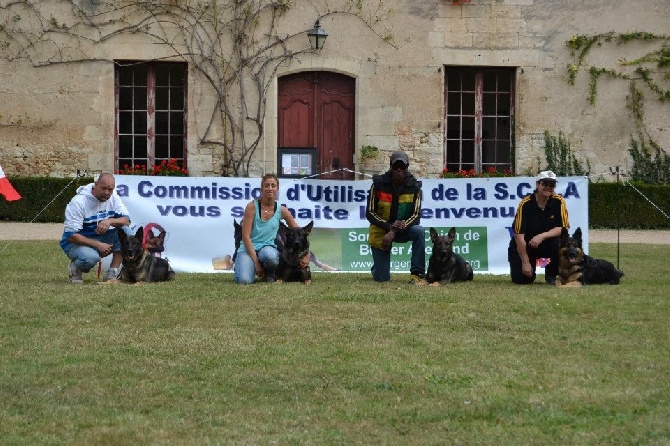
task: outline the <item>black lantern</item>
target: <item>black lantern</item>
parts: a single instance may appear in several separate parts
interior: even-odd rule
[[[318,51],[322,49],[328,34],[326,31],[321,28],[320,24],[320,20],[316,20],[315,24],[313,29],[309,30],[307,34],[311,45],[312,49]]]

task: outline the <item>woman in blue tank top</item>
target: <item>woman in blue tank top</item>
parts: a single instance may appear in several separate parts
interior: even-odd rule
[[[250,201],[246,206],[242,224],[242,243],[238,251],[234,267],[234,279],[236,283],[248,284],[253,283],[256,275],[268,282],[276,281],[275,271],[279,262],[279,252],[275,241],[279,227],[280,220],[284,220],[289,227],[298,227],[297,223],[287,208],[277,202],[279,191],[279,180],[275,174],[265,174],[261,180],[261,199]]]

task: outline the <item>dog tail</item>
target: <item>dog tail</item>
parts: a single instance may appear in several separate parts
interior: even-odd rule
[[[465,267],[466,271],[465,278],[466,281],[472,281],[474,277],[473,270],[469,262],[466,262],[465,264],[466,266]]]
[[[610,284],[617,285],[619,285],[621,277],[625,276],[624,275],[624,272],[620,270],[616,269],[614,280],[610,281]]]

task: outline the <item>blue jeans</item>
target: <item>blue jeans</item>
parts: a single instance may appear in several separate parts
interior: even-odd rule
[[[406,243],[411,241],[412,250],[410,270],[410,273],[416,275],[423,275],[425,271],[425,231],[423,227],[419,225],[415,225],[404,231],[397,233],[392,243]],[[374,280],[381,282],[390,281],[390,271],[391,249],[385,251],[371,246],[373,261],[373,265],[371,272]]]
[[[78,270],[85,273],[89,272],[101,259],[99,252],[95,249],[91,247],[72,243],[66,254],[69,259],[73,261]],[[105,243],[113,245],[112,252],[118,252],[121,250],[121,246],[117,231],[122,230],[127,234],[134,235],[128,226],[124,226],[114,231],[109,231],[105,234],[88,237],[90,238]]]
[[[255,265],[251,258],[247,252],[238,252],[234,266],[234,280],[236,283],[247,284],[253,283],[255,279]],[[266,246],[257,251],[257,256],[264,270],[266,281],[274,281],[276,269],[279,263],[279,251],[274,246]]]

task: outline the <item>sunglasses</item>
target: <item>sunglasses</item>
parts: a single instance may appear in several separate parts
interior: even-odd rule
[[[540,185],[544,187],[548,187],[555,188],[556,186],[556,182],[552,181],[540,181]]]
[[[397,170],[407,170],[407,168],[408,166],[401,162],[397,162],[399,163],[395,163],[392,167],[392,169]]]

